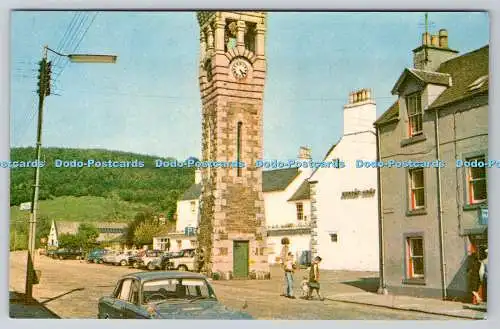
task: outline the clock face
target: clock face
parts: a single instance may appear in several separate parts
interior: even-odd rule
[[[247,63],[243,60],[239,59],[233,63],[231,67],[231,71],[233,75],[236,79],[243,79],[247,76],[249,71],[249,67]]]

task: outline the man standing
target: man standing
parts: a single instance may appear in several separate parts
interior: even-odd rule
[[[285,269],[285,278],[286,284],[285,293],[285,297],[293,299],[295,299],[295,297],[293,291],[293,274],[296,268],[294,261],[293,254],[289,252],[286,259],[285,266],[284,271]]]
[[[311,265],[309,276],[309,293],[306,299],[311,299],[313,291],[315,290],[319,299],[319,300],[323,301],[325,299],[321,296],[320,292],[320,288],[319,277],[320,279],[319,270],[319,263],[320,263],[322,259],[320,256],[316,256],[313,261]]]
[[[286,268],[286,263],[289,251],[289,240],[287,237],[283,237],[281,241],[282,247],[280,255],[280,263],[281,267],[284,271],[284,293],[280,295],[283,296],[287,297],[288,295],[288,283]]]

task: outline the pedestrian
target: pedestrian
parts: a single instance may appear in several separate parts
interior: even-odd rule
[[[481,265],[479,271],[479,275],[481,283],[482,298],[486,303],[487,299],[487,288],[488,268],[488,249],[484,249],[485,257],[481,262]]]
[[[481,265],[477,251],[473,248],[469,256],[468,263],[468,276],[469,288],[472,294],[472,304],[476,305],[482,302],[482,300],[479,294],[480,282],[480,277],[479,272]]]
[[[312,299],[313,290],[314,292],[315,290],[320,301],[324,300],[320,293],[320,285],[319,281],[320,277],[319,269],[319,265],[322,259],[320,256],[316,256],[313,260],[313,261],[310,268],[309,279],[309,284],[308,282],[309,290],[307,298],[308,299]]]
[[[285,269],[284,267],[285,273],[286,286],[285,291],[285,297],[293,299],[297,298],[294,296],[293,289],[293,274],[296,268],[293,255],[291,252],[289,252],[286,259],[285,264]]]
[[[280,295],[286,297],[288,294],[288,290],[287,292],[288,287],[288,283],[286,271],[285,272],[287,256],[289,252],[289,246],[290,242],[288,238],[284,236],[281,240],[282,248],[280,254],[280,260],[279,258],[281,268],[284,272],[284,277],[283,275],[284,281],[284,293]]]
[[[302,281],[301,283],[302,297],[300,298],[307,298],[307,297],[309,294],[309,280],[308,276],[304,276]]]

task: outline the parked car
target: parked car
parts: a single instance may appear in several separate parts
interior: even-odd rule
[[[103,258],[109,251],[105,249],[95,249],[91,251],[87,257],[87,261],[90,262],[101,264],[103,263]]]
[[[141,272],[126,275],[119,279],[111,296],[100,298],[98,302],[98,319],[105,319],[226,319],[253,319],[250,315],[241,311],[230,310],[219,302],[212,287],[205,276],[197,273],[181,272],[165,272]]]
[[[140,262],[141,264],[141,259],[145,252],[141,251],[138,252],[128,257],[128,265],[134,268],[139,268]]]
[[[52,255],[53,258],[56,258],[61,260],[68,259],[78,259],[76,260],[82,259],[84,255],[83,250],[84,249],[78,248],[80,249],[64,248],[58,248]]]
[[[196,269],[195,249],[183,249],[178,254],[171,257],[163,264],[163,268],[168,270],[189,271],[195,271]]]
[[[57,249],[48,249],[46,253],[46,256],[49,257],[54,258],[54,257],[56,250]]]
[[[119,253],[115,251],[111,251],[103,255],[102,259],[103,263],[108,264],[113,264],[114,266],[116,257],[118,254]]]
[[[114,265],[119,265],[124,266],[128,265],[128,263],[129,257],[133,255],[134,253],[130,251],[126,252],[117,253],[114,257]]]
[[[158,268],[154,265],[157,263],[158,259],[161,259],[163,252],[159,250],[147,250],[143,256],[137,261],[137,268],[141,268],[144,267],[148,269],[149,270],[154,270]]]

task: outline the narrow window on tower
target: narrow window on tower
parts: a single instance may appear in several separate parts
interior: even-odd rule
[[[237,125],[237,151],[237,176],[240,177],[241,177],[241,168],[240,164],[241,160],[242,138],[242,123],[240,120]]]
[[[253,23],[246,22],[246,26],[244,38],[245,46],[245,48],[253,52],[255,52],[255,48],[256,30],[256,25],[257,24]]]

